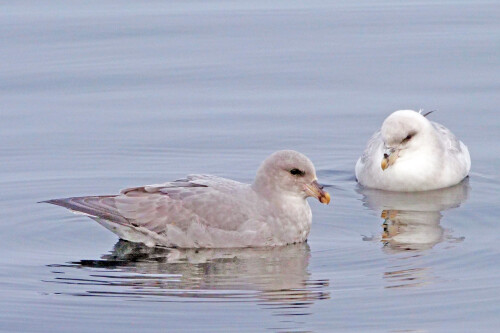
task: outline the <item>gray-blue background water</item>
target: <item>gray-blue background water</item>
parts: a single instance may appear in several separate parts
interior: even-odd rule
[[[0,3],[0,245],[0,331],[33,332],[269,331],[274,332],[497,332],[500,322],[499,216],[500,120],[498,113],[500,82],[500,6],[497,1],[265,1],[167,2],[55,1],[43,4],[35,1],[14,1]],[[331,185],[332,203],[327,207],[312,200],[313,225],[308,244],[269,250],[186,251],[170,252],[150,250],[122,242],[92,220],[37,201],[60,197],[115,193],[121,188],[176,179],[195,172],[210,173],[250,183],[260,162],[273,151],[285,148],[300,150],[314,160],[321,182]],[[394,197],[363,191],[354,182],[353,167],[367,140],[392,110],[409,109],[437,110],[430,118],[446,125],[470,147],[473,165],[469,181],[456,188],[426,196]]]

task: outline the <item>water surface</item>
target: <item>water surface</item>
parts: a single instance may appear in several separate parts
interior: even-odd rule
[[[500,8],[495,1],[456,1],[434,3],[425,1],[297,2],[122,2],[94,1],[38,3],[30,0],[0,4],[0,211],[2,255],[0,259],[0,330],[31,332],[231,331],[250,332],[496,332],[500,321],[499,217],[500,121],[498,114],[500,80]],[[37,201],[60,197],[116,193],[120,188],[176,179],[195,172],[210,173],[250,183],[260,162],[273,151],[286,148],[299,150],[314,160],[320,180],[328,185],[333,199],[328,207],[311,200],[314,218],[308,244],[272,249],[173,251],[147,248],[121,241],[92,220]],[[423,195],[396,195],[360,189],[353,178],[353,167],[369,137],[391,111],[409,109],[436,110],[430,117],[448,127],[467,144],[473,158],[470,179],[456,187]]]

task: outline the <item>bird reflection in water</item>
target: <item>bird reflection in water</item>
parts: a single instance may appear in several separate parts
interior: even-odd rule
[[[440,223],[442,216],[442,211],[458,207],[467,200],[469,189],[468,178],[459,184],[448,188],[422,192],[391,192],[364,188],[358,191],[363,195],[363,204],[373,210],[381,212],[381,217],[384,221],[382,225],[383,231],[380,238],[385,247],[395,251],[416,250],[422,250],[429,249],[446,239],[459,242],[460,238],[455,238],[450,235],[446,235],[444,230]]]
[[[397,257],[397,264],[389,268],[384,274],[384,278],[390,282],[388,288],[418,286],[427,283],[432,279],[427,267],[419,267],[418,258],[424,255],[424,250],[432,249],[435,245],[444,241],[451,242],[461,242],[464,237],[455,237],[451,234],[451,230],[445,229],[440,225],[443,211],[458,207],[467,200],[470,188],[467,177],[463,182],[448,188],[422,192],[390,192],[363,188],[358,191],[363,195],[363,204],[376,212],[380,212],[380,216],[384,220],[380,237],[365,237],[364,240],[380,240],[383,244],[383,251],[389,254],[408,254]]]
[[[381,216],[384,220],[382,225],[383,229],[381,240],[385,246],[393,250],[424,250],[432,247],[443,240],[444,230],[440,224],[442,215],[439,211],[433,212],[406,211],[392,210],[383,210]]]
[[[85,290],[77,294],[73,290],[70,294],[80,296],[103,296],[138,298],[148,301],[208,301],[254,301],[264,308],[272,309],[273,315],[309,315],[308,308],[316,301],[329,298],[329,280],[312,280],[308,271],[310,251],[307,243],[271,248],[219,249],[180,249],[150,248],[143,245],[120,240],[109,254],[104,255],[100,260],[83,260],[64,265],[50,265],[57,268],[58,275],[51,282],[62,284],[83,285]]]

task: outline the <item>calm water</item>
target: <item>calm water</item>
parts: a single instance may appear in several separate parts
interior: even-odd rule
[[[388,1],[236,2],[151,2],[62,1],[44,5],[32,0],[0,3],[0,237],[0,330],[4,332],[80,332],[227,331],[256,332],[497,332],[500,324],[500,237],[499,228],[500,206],[500,114],[500,7],[497,1]],[[123,187],[172,180],[194,172],[210,173],[249,182],[260,162],[272,152],[286,147],[306,153],[315,162],[320,180],[329,185],[333,203],[328,207],[311,200],[314,218],[308,244],[272,249],[173,251],[150,249],[121,241],[90,219],[36,201],[59,197],[115,193]],[[419,195],[396,195],[359,189],[353,177],[354,164],[368,138],[390,112],[404,108],[435,110],[431,118],[446,125],[470,147],[473,163],[470,179],[455,188]]]

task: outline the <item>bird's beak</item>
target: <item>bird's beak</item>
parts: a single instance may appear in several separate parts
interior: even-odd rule
[[[389,166],[393,165],[398,157],[399,153],[399,150],[392,148],[390,148],[385,150],[385,152],[381,162],[381,166],[382,170],[384,170],[388,168]]]
[[[310,196],[316,197],[321,203],[325,204],[329,204],[330,200],[330,194],[327,192],[323,190],[323,186],[318,183],[315,179],[312,183],[305,185],[305,189],[306,193]]]

